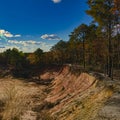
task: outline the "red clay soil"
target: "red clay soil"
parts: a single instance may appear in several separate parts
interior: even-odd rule
[[[87,73],[81,72],[80,74],[80,70],[76,70],[77,68],[75,70],[75,66],[66,65],[57,71],[52,70],[46,72],[40,76],[42,80],[44,80],[53,79],[49,87],[49,92],[46,97],[44,101],[48,103],[49,103],[50,108],[48,109],[51,114],[51,115],[56,116],[60,120],[64,120],[68,119],[69,120],[73,120],[79,118],[85,117],[84,113],[86,116],[87,117],[83,119],[85,120],[89,120],[89,116],[94,117],[97,113],[97,111],[101,108],[97,106],[102,106],[102,105],[112,94],[112,92],[106,84],[107,83],[103,83],[107,80],[104,78],[105,80],[99,80],[98,78],[91,75]],[[89,115],[88,115],[85,113],[88,113],[89,111]],[[69,112],[70,110],[70,114]],[[69,119],[68,117],[69,115]]]
[[[52,84],[53,85],[53,89],[52,91],[46,99],[46,101],[53,103],[54,103],[59,100],[61,100],[68,96],[68,95],[72,95],[72,96],[82,92],[83,91],[87,90],[95,81],[95,78],[91,76],[91,78],[88,74],[84,73],[83,73],[78,76],[75,76],[77,75],[71,73],[70,71],[70,67],[69,66],[65,66],[67,67],[64,67],[62,71],[59,75],[55,77],[55,79]]]
[[[46,73],[40,77],[43,79],[54,78],[54,80],[52,82],[51,92],[50,92],[45,100],[46,101],[51,104],[56,105],[51,109],[52,111],[53,112],[58,111],[62,109],[62,107],[71,102],[79,95],[86,91],[87,90],[94,84],[96,80],[95,78],[91,76],[86,73],[82,73],[78,75],[75,75],[77,74],[71,72],[71,68],[70,66],[66,66],[61,69],[63,70],[61,70],[57,73],[52,72],[50,73]]]

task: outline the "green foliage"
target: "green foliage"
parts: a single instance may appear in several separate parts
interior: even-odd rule
[[[113,30],[115,33],[115,27],[119,24],[120,18],[120,9],[119,0],[88,0],[89,10],[86,11],[87,14],[93,17],[95,24],[93,23],[89,24],[91,25],[82,24],[77,27],[73,30],[69,36],[70,37],[68,41],[64,41],[62,40],[60,41],[52,47],[50,51],[46,52],[44,52],[39,47],[35,52],[26,54],[20,51],[15,48],[6,50],[6,51],[0,54],[0,64],[9,66],[13,68],[17,71],[22,71],[23,68],[32,68],[36,67],[40,68],[51,65],[73,64],[77,64],[81,65],[85,68],[89,68],[93,70],[106,71],[111,78],[112,74],[112,70],[113,66],[118,69],[120,69],[120,40],[119,42],[120,36],[120,34],[117,30],[116,35],[113,35]]]
[[[112,77],[113,62],[113,58],[114,54],[113,56],[112,36],[113,27],[117,25],[115,23],[115,19],[116,15],[114,11],[113,13],[113,9],[115,8],[115,1],[113,0],[88,0],[88,4],[90,8],[90,9],[86,11],[87,13],[87,14],[91,15],[94,19],[99,25],[99,28],[100,26],[101,30],[104,30],[104,34],[105,32],[107,36],[106,38],[108,42],[107,45],[108,43],[108,55],[106,59],[107,59],[108,68],[107,69],[109,77]]]
[[[3,55],[6,61],[6,64],[9,65],[13,66],[15,68],[22,68],[24,64],[25,60],[25,57],[23,52],[19,51],[17,50],[19,49],[14,48],[11,50],[9,49],[4,52]]]
[[[57,63],[61,64],[65,63],[67,54],[68,53],[67,49],[68,51],[68,43],[62,40],[60,41],[55,45],[51,48],[51,50],[54,62]]]
[[[50,49],[53,50],[57,50],[64,51],[67,47],[67,42],[66,42],[62,40],[60,41]]]
[[[86,11],[87,13],[88,14],[92,16],[96,22],[98,22],[100,25],[105,26],[109,23],[108,22],[113,20],[114,16],[111,11],[113,7],[114,3],[113,5],[113,0],[88,0],[88,4],[90,8],[90,9]]]
[[[9,49],[2,53],[0,55],[1,58],[0,65],[4,66],[4,68],[7,68],[9,72],[9,74],[11,74],[15,76],[19,76],[24,77],[26,73],[24,72],[26,68],[29,68],[29,63],[27,59],[26,58],[25,54],[21,51],[17,50],[19,49],[14,48],[13,49]]]

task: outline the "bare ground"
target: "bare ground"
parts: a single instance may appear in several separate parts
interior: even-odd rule
[[[32,79],[27,80],[23,79],[17,79],[10,76],[3,78],[0,79],[0,119],[3,120],[120,120],[120,81],[112,81],[100,75],[98,75],[91,73],[92,74],[83,73],[77,74],[75,70],[71,70],[69,67],[65,67],[61,70],[56,72],[57,71],[48,71],[39,76],[35,77]]]

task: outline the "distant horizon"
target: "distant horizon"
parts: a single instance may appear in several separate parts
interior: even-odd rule
[[[36,50],[38,48],[40,48],[45,51],[49,51],[51,47],[57,43],[60,40],[68,41],[70,33],[79,25],[83,23],[88,24],[91,22],[92,18],[85,13],[85,9],[86,11],[88,9],[87,0],[79,1],[81,0],[75,0],[77,1],[71,0],[39,0],[29,0],[23,1],[25,0],[18,1],[20,0],[15,0],[9,1],[5,0],[1,2],[0,7],[0,14],[1,18],[0,29],[0,51],[3,51],[10,48],[16,48],[24,52],[32,52]]]

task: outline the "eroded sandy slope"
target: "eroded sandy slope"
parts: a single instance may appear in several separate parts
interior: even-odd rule
[[[41,75],[40,76],[41,79],[27,80],[16,79],[11,77],[3,78],[5,79],[0,79],[0,115],[3,117],[0,119],[7,120],[17,119],[24,120],[119,120],[120,107],[120,86],[119,81],[112,81],[108,78],[101,74],[91,73],[90,74],[86,73],[82,73],[78,70],[74,69],[70,66],[66,66],[57,71],[53,70],[49,70]]]

